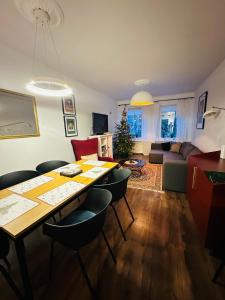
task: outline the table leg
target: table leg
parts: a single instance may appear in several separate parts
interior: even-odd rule
[[[28,271],[26,258],[25,247],[23,239],[17,239],[19,240],[15,240],[15,246],[18,260],[23,284],[24,292],[24,299],[28,300],[32,300],[33,298],[33,294]]]

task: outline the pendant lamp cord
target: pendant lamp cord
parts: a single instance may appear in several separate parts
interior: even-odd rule
[[[57,50],[57,49],[54,38],[53,39],[53,35],[50,27],[48,23],[48,25],[47,27],[49,34],[50,38],[55,52],[56,54],[56,62],[58,66],[58,71],[59,69],[60,74],[63,78],[65,81],[65,77],[62,71],[62,66],[59,54]]]
[[[33,53],[32,69],[31,72],[32,76],[36,75],[35,74],[35,67],[36,55],[37,39],[38,23],[38,18],[36,18],[35,27],[35,36],[34,40]]]

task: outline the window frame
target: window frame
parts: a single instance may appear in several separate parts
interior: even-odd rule
[[[177,131],[176,133],[176,137],[167,137],[163,138],[161,135],[161,128],[162,122],[161,124],[162,119],[161,115],[163,111],[162,112],[162,108],[169,107],[174,107],[176,122],[176,126],[177,124],[177,105],[175,104],[169,104],[167,105],[160,105],[159,112],[159,127],[158,131],[159,141],[176,141],[177,139]],[[173,112],[172,110],[170,111],[168,109],[168,112]]]
[[[142,141],[143,139],[143,112],[142,108],[138,107],[137,108],[129,107],[128,106],[127,115],[127,122],[129,126],[128,119],[128,115],[129,111],[133,111],[137,110],[135,111],[140,111],[141,113],[141,137],[132,137],[132,140],[135,141]]]

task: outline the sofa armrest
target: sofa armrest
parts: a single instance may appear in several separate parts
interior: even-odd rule
[[[163,188],[164,190],[168,190],[180,192],[186,192],[188,166],[187,161],[183,160],[169,160],[163,163]]]

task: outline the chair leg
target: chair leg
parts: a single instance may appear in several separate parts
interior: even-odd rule
[[[7,258],[6,257],[4,258],[3,259],[8,269],[12,268],[11,267],[11,266]]]
[[[96,299],[96,293],[93,287],[92,286],[89,278],[84,265],[81,257],[78,250],[74,251],[74,252],[78,259],[82,272],[85,278],[89,289],[93,298]]]
[[[54,245],[56,241],[54,240],[51,241],[50,252],[49,267],[49,281],[52,277],[52,270],[53,266],[54,254]]]
[[[14,282],[11,277],[2,265],[0,265],[0,272],[2,273],[9,285],[12,289],[16,295],[18,299],[23,299],[22,295],[19,290],[18,288]]]
[[[109,251],[114,262],[116,265],[117,262],[112,250],[106,237],[103,230],[102,229],[102,234],[104,239]]]
[[[129,205],[125,195],[124,194],[124,199],[126,204],[131,216],[133,221],[135,220],[132,212]]]
[[[52,218],[55,224],[57,223],[55,216],[52,216]]]
[[[214,276],[212,280],[213,282],[217,282],[216,281],[223,269],[225,265],[225,261],[223,261],[219,266],[217,270],[214,275]]]
[[[120,230],[125,241],[126,241],[126,237],[124,232],[120,221],[118,215],[114,206],[113,205],[112,203],[111,206],[112,207],[117,220]]]

